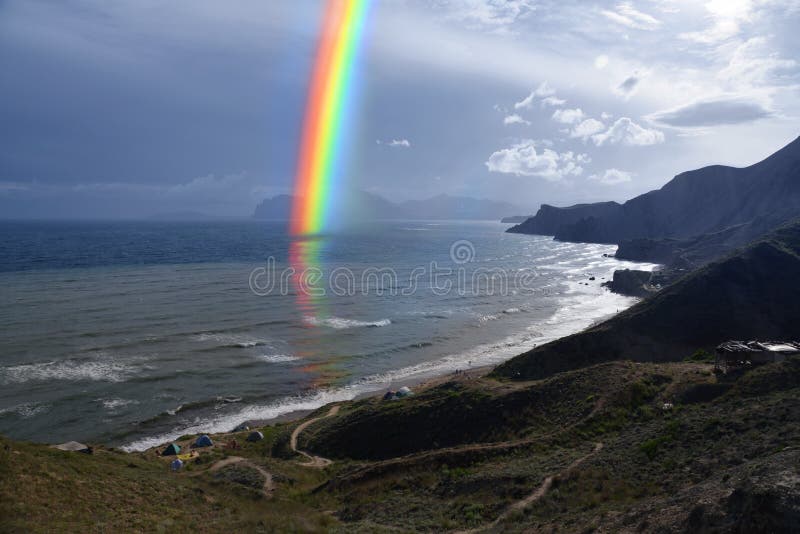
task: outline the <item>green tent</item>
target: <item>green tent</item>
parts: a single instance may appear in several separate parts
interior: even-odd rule
[[[180,446],[175,443],[172,443],[166,447],[162,453],[162,456],[170,456],[177,455],[179,454],[181,449]]]

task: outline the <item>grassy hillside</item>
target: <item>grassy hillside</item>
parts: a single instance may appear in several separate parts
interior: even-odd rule
[[[39,445],[1,441],[0,446],[0,532],[60,531],[101,532],[114,530],[165,531],[343,532],[464,531],[511,532],[537,530],[573,532],[664,531],[780,532],[793,530],[800,516],[800,483],[795,472],[800,460],[800,359],[794,359],[737,375],[715,376],[709,364],[611,362],[532,382],[459,378],[400,401],[365,400],[340,404],[338,414],[317,420],[328,408],[309,415],[311,423],[299,436],[299,447],[337,460],[325,468],[311,467],[288,448],[289,436],[300,422],[265,428],[266,440],[232,452],[214,448],[177,475],[154,452],[127,454],[101,448],[92,455],[61,452]]]

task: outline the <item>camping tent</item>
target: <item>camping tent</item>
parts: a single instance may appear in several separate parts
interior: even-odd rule
[[[171,456],[179,454],[181,449],[180,446],[175,443],[171,443],[171,444],[167,446],[161,454],[163,456]]]
[[[413,392],[407,387],[405,386],[398,389],[397,393],[397,397],[404,397],[408,396],[413,395]]]
[[[233,431],[234,432],[240,432],[250,430],[250,426],[246,423],[242,423],[236,427]]]
[[[183,463],[181,459],[177,458],[176,459],[172,461],[170,465],[172,471],[178,471],[183,467]]]
[[[395,395],[395,392],[390,390],[386,392],[387,393],[383,396],[383,400],[390,400],[394,399]]]
[[[209,447],[213,445],[211,438],[207,435],[202,435],[198,437],[193,446],[198,448],[203,447]]]
[[[264,438],[263,434],[259,431],[254,431],[250,433],[246,439],[249,442],[255,442],[263,440]]]

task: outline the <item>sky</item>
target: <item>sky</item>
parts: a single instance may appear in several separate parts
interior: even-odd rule
[[[636,0],[616,2],[557,0],[375,0],[367,23],[352,110],[347,173],[352,186],[396,200],[420,199],[444,193],[512,202],[533,214],[541,203],[559,205],[608,200],[622,201],[661,186],[678,173],[711,164],[745,166],[758,161],[800,136],[800,0]],[[0,218],[139,218],[165,213],[193,212],[224,216],[248,216],[262,198],[291,193],[306,95],[323,5],[318,0],[170,0],[0,0]]]

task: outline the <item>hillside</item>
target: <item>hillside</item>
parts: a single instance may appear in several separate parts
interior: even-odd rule
[[[92,456],[0,439],[0,532],[192,531],[309,532],[528,532],[532,531],[601,532],[681,531],[692,532],[792,532],[800,518],[800,485],[794,468],[800,461],[800,360],[796,358],[735,375],[716,377],[707,363],[656,364],[612,362],[529,382],[458,376],[401,401],[373,398],[322,408],[303,421],[262,427],[264,442],[245,443],[243,434],[211,436],[219,444],[236,437],[243,446],[233,452],[217,446],[204,450],[179,473],[171,473],[166,460],[152,451],[128,454],[99,447]],[[311,454],[326,454],[335,461],[307,462]],[[291,435],[296,437],[304,456],[290,450]]]
[[[629,359],[640,361],[668,361],[680,360],[699,348],[710,349],[726,339],[793,339],[797,337],[797,325],[800,320],[800,222],[794,222],[734,254],[695,271],[609,320],[584,331],[538,347],[501,365],[495,372],[499,376],[515,378],[540,378],[562,371],[610,360]]]
[[[679,240],[667,244],[678,250],[692,247],[693,243],[707,234],[715,234],[715,245],[724,251],[746,243],[784,222],[800,215],[800,137],[761,162],[745,168],[736,168],[717,165],[683,173],[675,177],[660,189],[646,193],[621,204],[610,202],[578,205],[566,208],[543,205],[536,216],[508,230],[514,233],[553,235],[556,239],[566,241],[608,243],[616,244],[631,240]],[[708,249],[703,246],[693,246],[694,254],[708,260]],[[629,247],[639,251],[638,257],[643,257],[648,248],[640,243],[638,247]],[[647,261],[653,261],[656,256],[646,256]],[[651,243],[649,248],[659,248]]]

